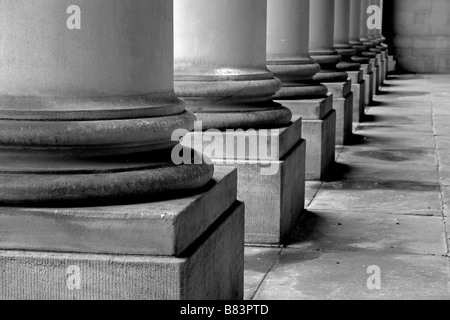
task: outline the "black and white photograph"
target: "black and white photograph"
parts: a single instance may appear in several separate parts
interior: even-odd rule
[[[450,0],[0,0],[0,301],[110,301],[125,300],[144,301],[170,319],[236,318],[277,319],[290,308],[298,313],[303,301],[450,301]]]

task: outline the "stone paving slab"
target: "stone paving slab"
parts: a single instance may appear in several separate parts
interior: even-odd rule
[[[450,299],[450,286],[448,273],[449,267],[449,259],[444,257],[423,255],[392,254],[388,252],[363,251],[355,252],[305,252],[301,250],[284,250],[278,262],[263,284],[255,297],[256,300],[318,300],[332,300],[341,299],[362,300],[371,299],[390,300],[435,299],[446,300]],[[369,277],[374,275],[367,272],[371,266],[379,267],[381,272],[381,290],[369,290],[368,285]]]
[[[372,107],[367,113],[366,117],[369,121],[378,125],[385,125],[387,124],[396,126],[401,125],[414,125],[421,126],[425,125],[431,128],[432,122],[432,116],[426,117],[419,115],[414,115],[396,114],[398,115],[390,114],[384,114],[380,112],[374,113]]]
[[[264,281],[253,299],[291,299],[295,300],[326,299],[450,299],[450,99],[446,96],[450,91],[450,75],[393,75],[386,83],[373,105],[367,109],[367,119],[356,128],[352,145],[337,150],[338,162],[324,183],[307,184],[307,202],[308,212],[294,232],[290,243],[282,252],[278,260],[272,256],[268,261],[276,263],[268,274],[262,275],[266,267],[253,281]],[[381,271],[381,290],[368,290],[368,266],[378,266]]]
[[[305,204],[305,208],[307,208],[311,203],[322,185],[322,182],[318,181],[306,181],[306,185]]]
[[[413,254],[431,254],[443,256],[447,254],[447,243],[441,217],[406,216],[365,212],[310,211],[296,229],[292,237],[292,243],[287,247],[308,251],[344,251],[357,252],[362,249],[371,250],[386,254],[398,254],[402,253]]]
[[[281,249],[263,248],[253,248],[247,247],[245,250],[245,269],[244,278],[245,286],[244,299],[249,300],[253,298],[262,282],[268,273],[270,269],[274,266],[281,252]]]
[[[392,133],[392,129],[386,128],[374,128],[366,127],[355,132],[355,147],[362,147],[366,146],[380,148],[424,148],[435,149],[435,138],[431,132],[425,133],[421,132],[407,131],[405,130]]]
[[[442,216],[442,207],[440,199],[440,186],[435,183],[424,183],[392,180],[383,182],[371,181],[355,181],[324,183],[321,189],[310,206],[308,210],[324,210],[341,211],[346,212],[350,210],[371,213],[377,212],[403,215]]]
[[[420,166],[396,164],[363,163],[362,163],[339,163],[337,166],[338,169],[333,176],[329,176],[327,180],[328,182],[339,181],[374,181],[387,182],[392,181],[415,182],[422,183],[428,185],[434,185],[438,186],[439,180],[440,182],[437,166],[432,165]]]
[[[354,147],[352,148],[346,148],[340,155],[338,160],[342,163],[367,163],[390,164],[413,165],[424,166],[431,165],[436,166],[437,164],[436,154],[435,150],[426,148],[383,148],[361,147]]]

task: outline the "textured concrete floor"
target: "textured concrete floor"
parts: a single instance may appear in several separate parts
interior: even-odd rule
[[[449,207],[450,193],[450,75],[402,75],[390,77],[376,101],[367,111],[368,117],[356,130],[353,145],[338,149],[338,165],[326,183],[307,183],[307,202],[308,212],[292,236],[292,244],[282,248],[246,248],[245,299],[289,299],[450,299],[450,257],[449,253],[450,233]],[[380,275],[381,288],[375,289],[367,284],[374,284],[372,275]],[[376,267],[380,273],[374,274],[369,267]]]

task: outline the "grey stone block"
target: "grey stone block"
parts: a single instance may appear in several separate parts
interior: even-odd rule
[[[246,203],[246,243],[257,244],[281,244],[289,237],[290,233],[303,212],[305,195],[305,162],[306,144],[302,137],[302,118],[294,116],[292,122],[288,127],[268,131],[269,139],[264,143],[270,146],[274,143],[279,147],[268,155],[250,152],[224,152],[222,157],[218,158],[213,154],[209,154],[208,145],[218,142],[210,138],[220,133],[191,133],[185,139],[183,144],[196,140],[200,141],[200,145],[196,144],[193,148],[203,152],[212,159],[216,167],[232,166],[238,169],[238,199]],[[263,134],[263,130],[255,130],[246,133],[224,132],[221,139],[224,143],[230,139],[235,139],[239,136],[247,138],[245,145],[249,147],[256,145],[260,145]]]
[[[199,300],[207,299],[236,300],[243,299],[244,247],[244,205],[236,201],[210,228],[179,257],[108,255],[80,254],[24,251],[0,251],[0,267],[2,275],[0,279],[0,299],[7,300]],[[71,285],[74,276],[79,276],[79,287]]]
[[[302,137],[307,141],[306,152],[306,180],[319,180],[323,179],[335,161],[336,147],[335,148],[336,134],[336,113],[333,109],[333,97],[330,93],[327,98],[321,99],[296,100],[290,101],[283,101],[284,106],[288,107],[292,111],[294,115],[302,116],[303,124]]]
[[[348,81],[344,83],[324,83],[329,89],[333,94],[333,109],[336,110],[336,145],[343,145],[347,144],[350,140],[352,135],[353,129],[353,101],[354,97],[351,88],[351,83],[352,82]]]

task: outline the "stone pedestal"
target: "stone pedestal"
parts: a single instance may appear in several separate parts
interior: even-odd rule
[[[304,199],[305,191],[305,161],[306,143],[302,139],[302,118],[294,117],[292,123],[283,128],[267,130],[254,130],[231,132],[223,132],[215,131],[190,133],[183,140],[183,145],[194,148],[198,151],[202,150],[214,163],[216,167],[227,166],[237,167],[238,173],[238,199],[246,203],[246,219],[245,240],[246,244],[263,244],[267,245],[285,243],[303,212],[305,204],[297,199]]]
[[[354,96],[352,90],[351,81],[350,80],[340,83],[323,83],[328,87],[330,91],[333,95],[333,109],[336,110],[337,119],[336,126],[336,145],[340,146],[345,145],[349,143],[351,139],[353,130],[353,102]]]
[[[243,206],[236,201],[236,174],[229,170],[218,170],[212,181],[215,167],[199,154],[185,148],[185,160],[176,166],[172,151],[182,146],[172,138],[173,132],[193,130],[195,117],[173,93],[172,0],[123,1],[117,0],[77,1],[82,13],[80,30],[67,28],[60,20],[70,3],[60,0],[18,1],[0,1],[1,41],[0,62],[0,168],[0,263],[2,274],[0,281],[0,299],[241,299],[243,287]]]
[[[196,148],[200,145],[205,153],[210,155],[217,166],[226,165],[236,167],[239,175],[238,189],[239,199],[246,201],[246,244],[281,244],[286,240],[301,216],[304,206],[305,172],[305,144],[301,136],[301,118],[292,119],[292,111],[271,99],[282,88],[282,84],[266,66],[267,0],[221,0],[217,1],[203,0],[175,0],[175,87],[177,94],[185,99],[188,109],[196,113],[204,132],[195,132],[183,141],[185,145],[191,136],[197,139]],[[263,140],[266,129],[270,130],[270,144],[280,148],[268,156],[260,149],[269,145]],[[292,72],[282,64],[278,67],[289,78]],[[226,150],[218,153],[211,153],[211,144]],[[289,94],[296,87],[284,87],[281,94]],[[312,86],[313,92],[324,90],[321,85]],[[319,68],[313,63],[309,72]]]
[[[373,92],[374,74],[372,71],[372,65],[371,63],[366,65],[362,65],[362,67],[364,71],[365,91],[365,106],[372,104],[374,95]]]
[[[335,162],[336,154],[336,112],[333,108],[333,100],[330,93],[327,98],[321,99],[297,100],[285,100],[283,104],[292,111],[294,115],[302,115],[303,121],[302,137],[307,141],[306,164],[306,180],[323,180],[329,170]]]
[[[211,183],[201,194],[180,199],[145,204],[84,208],[45,208],[39,209],[3,208],[0,216],[2,239],[0,262],[2,273],[0,281],[0,299],[25,300],[154,300],[243,299],[244,205],[236,201],[236,172],[231,169],[219,168]],[[72,273],[79,276],[79,283],[73,288]]]
[[[394,72],[396,71],[397,63],[393,55],[389,55],[388,58],[388,72]]]
[[[354,125],[363,122],[365,114],[365,108],[366,104],[365,101],[366,97],[365,95],[366,91],[366,87],[364,77],[364,70],[362,69],[359,71],[351,71],[347,72],[352,83],[353,101],[353,121]]]

